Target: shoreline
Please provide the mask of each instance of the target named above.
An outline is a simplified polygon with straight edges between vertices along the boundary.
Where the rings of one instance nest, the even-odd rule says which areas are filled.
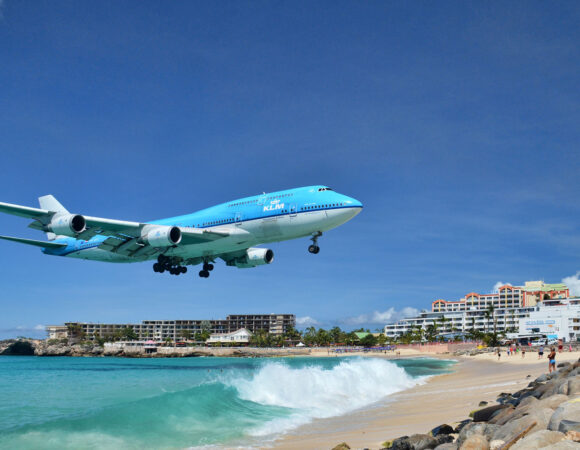
[[[503,361],[498,361],[495,354],[489,353],[469,357],[463,356],[423,354],[414,356],[454,360],[458,361],[451,373],[431,377],[424,383],[407,390],[396,393],[371,407],[340,416],[324,419],[318,419],[286,433],[270,444],[267,448],[286,449],[311,449],[332,448],[343,441],[353,448],[380,449],[383,443],[401,436],[425,433],[438,426],[446,423],[452,425],[466,419],[471,411],[478,409],[482,400],[494,405],[498,396],[503,392],[513,392],[524,388],[534,379],[547,372],[547,359],[538,360],[536,354],[530,353],[526,359],[518,355],[511,357],[502,356]],[[580,352],[565,352],[557,356],[557,363],[578,361]]]

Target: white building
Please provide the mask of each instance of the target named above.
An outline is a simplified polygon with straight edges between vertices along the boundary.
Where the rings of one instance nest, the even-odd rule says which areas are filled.
[[[490,332],[495,331],[499,332],[518,329],[519,324],[519,320],[528,316],[534,309],[533,306],[524,308],[507,308],[495,309],[492,315],[486,316],[486,310],[476,308],[462,311],[442,312],[429,312],[425,311],[421,312],[419,316],[400,320],[392,324],[387,324],[384,328],[385,336],[393,338],[400,336],[414,328],[421,328],[425,330],[430,326],[436,326],[438,335],[439,333],[467,332],[474,330],[482,332]]]
[[[530,313],[528,317],[520,319],[519,324],[519,330],[520,334],[530,334],[537,333],[546,335],[548,339],[561,339],[565,342],[575,341],[580,340],[580,299],[562,299],[557,301],[545,302]]]
[[[206,343],[211,344],[217,343],[240,344],[248,344],[253,334],[249,331],[243,328],[234,332],[228,333],[222,333],[212,334],[206,342]]]

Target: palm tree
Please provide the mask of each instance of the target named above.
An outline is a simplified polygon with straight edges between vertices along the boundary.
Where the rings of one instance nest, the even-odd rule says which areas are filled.
[[[490,302],[490,305],[488,307],[486,312],[489,312],[488,316],[486,313],[486,317],[489,319],[490,315],[493,319],[494,323],[494,335],[496,332],[496,326],[495,311],[495,307]]]

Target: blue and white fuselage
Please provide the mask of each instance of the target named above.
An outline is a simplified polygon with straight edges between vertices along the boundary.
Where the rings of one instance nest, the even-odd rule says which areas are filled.
[[[40,241],[3,237],[7,239],[41,247],[45,254],[109,262],[134,262],[157,259],[156,272],[178,268],[184,273],[183,266],[204,263],[204,272],[217,257],[236,267],[253,267],[271,262],[273,257],[271,250],[253,247],[257,245],[311,236],[314,244],[309,247],[310,253],[318,253],[317,239],[321,234],[350,220],[362,210],[362,204],[358,200],[338,193],[325,186],[310,186],[243,198],[218,205],[191,214],[143,223],[102,219],[70,214],[52,195],[39,198],[42,210],[0,203],[0,211],[35,219],[31,227],[46,231],[52,240],[42,245]]]

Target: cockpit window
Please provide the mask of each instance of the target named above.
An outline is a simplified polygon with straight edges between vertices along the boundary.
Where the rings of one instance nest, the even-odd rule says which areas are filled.
[[[333,191],[333,189],[326,187],[322,187],[324,188],[320,188],[319,187],[318,192],[325,191]]]

